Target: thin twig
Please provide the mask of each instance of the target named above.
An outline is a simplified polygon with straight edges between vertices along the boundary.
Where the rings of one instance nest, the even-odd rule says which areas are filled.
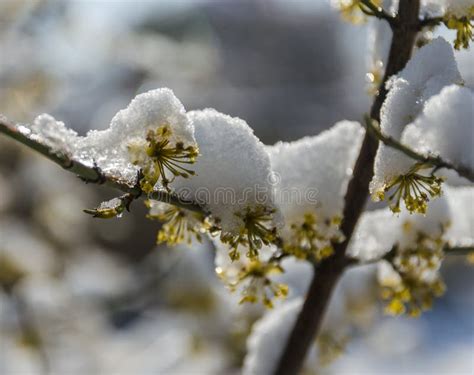
[[[102,172],[98,167],[85,164],[81,161],[72,159],[67,153],[54,152],[51,148],[30,137],[26,128],[8,121],[4,116],[0,115],[0,132],[34,150],[60,166],[64,169],[76,175],[82,180],[87,183],[102,184],[129,194],[136,199],[142,197],[146,197],[193,211],[199,212],[203,211],[202,207],[196,203],[187,201],[182,199],[175,194],[162,190],[154,191],[147,195],[143,194],[138,184],[131,184],[130,182]]]
[[[368,133],[375,137],[387,146],[396,149],[409,157],[422,163],[431,165],[437,169],[444,168],[454,170],[461,176],[474,183],[474,171],[465,166],[459,165],[455,165],[441,158],[440,156],[426,155],[421,154],[404,145],[392,137],[382,133],[379,126],[377,126],[377,122],[366,116],[365,122]]]
[[[387,21],[392,27],[396,22],[396,18],[385,11],[382,7],[375,5],[372,1],[368,0],[360,0],[359,5],[360,9],[366,14],[372,16],[374,16],[379,19]]]

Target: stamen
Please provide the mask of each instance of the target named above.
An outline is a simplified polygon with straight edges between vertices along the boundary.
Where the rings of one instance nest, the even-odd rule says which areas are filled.
[[[132,160],[133,164],[141,166],[143,173],[143,177],[140,182],[140,186],[142,190],[148,193],[152,191],[157,182],[161,180],[162,185],[169,191],[169,184],[173,181],[175,177],[180,177],[187,178],[196,174],[194,171],[184,167],[183,164],[193,164],[198,156],[198,148],[193,146],[184,147],[183,143],[179,141],[173,145],[170,139],[172,135],[171,128],[167,125],[163,125],[154,131],[150,130],[147,134],[146,138],[147,144],[145,148],[145,153],[141,152],[140,148],[135,145],[129,145],[129,150],[132,156]],[[172,175],[171,179],[167,176],[167,172]]]
[[[248,258],[253,259],[257,258],[259,251],[263,245],[268,245],[276,241],[276,227],[271,227],[272,215],[275,211],[264,206],[260,205],[255,208],[247,208],[244,213],[235,214],[242,219],[244,225],[238,234],[228,233],[221,233],[221,241],[230,245],[231,249],[229,255],[232,261],[238,260],[240,256],[237,246],[241,245],[248,248],[246,255]]]
[[[166,209],[160,212],[147,215],[148,218],[158,220],[163,223],[163,224],[157,235],[157,244],[165,243],[169,246],[173,246],[184,242],[191,244],[193,237],[200,242],[202,241],[202,235],[210,227],[206,217],[202,214],[190,211],[170,205],[166,205]],[[149,200],[144,203],[150,208],[151,204]]]
[[[287,241],[283,244],[283,249],[286,253],[291,254],[300,259],[307,259],[312,257],[315,261],[320,261],[332,255],[334,252],[332,241],[339,241],[343,238],[339,230],[340,218],[336,217],[323,223],[318,222],[317,217],[311,213],[305,213],[302,224],[295,224],[291,225],[292,235],[291,239]]]
[[[229,284],[230,290],[235,291],[239,285],[242,286],[242,297],[239,303],[256,303],[260,301],[268,308],[273,308],[273,299],[277,298],[282,299],[286,297],[288,293],[288,286],[284,284],[273,282],[269,277],[274,274],[279,274],[284,271],[279,264],[274,262],[263,262],[256,259],[243,266],[239,273],[236,281]],[[226,276],[224,271],[218,275],[226,281]]]
[[[403,200],[408,211],[412,213],[414,212],[418,213],[425,214],[427,209],[427,204],[430,199],[441,195],[442,191],[441,186],[445,179],[433,175],[427,176],[417,173],[421,170],[431,167],[421,163],[417,163],[411,168],[407,174],[396,177],[390,183],[386,184],[382,191],[375,192],[377,199],[385,199],[385,193],[395,187],[395,191],[390,196],[388,200],[395,203],[390,205],[392,212],[397,213],[401,212],[400,203]]]

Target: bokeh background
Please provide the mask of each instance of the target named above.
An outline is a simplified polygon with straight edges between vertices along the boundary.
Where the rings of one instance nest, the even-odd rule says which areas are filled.
[[[158,87],[170,87],[188,110],[210,107],[245,119],[264,143],[271,144],[279,140],[294,140],[306,135],[314,135],[343,119],[360,120],[372,101],[367,78],[375,54],[385,55],[388,33],[372,22],[358,27],[344,22],[326,0],[201,0],[113,1],[0,0],[0,112],[16,122],[31,122],[39,113],[48,112],[83,135],[90,129],[105,129],[116,112],[125,107],[136,94]],[[113,191],[87,184],[6,138],[0,137],[0,356],[0,374],[214,374],[238,374],[245,352],[245,341],[253,323],[263,312],[262,308],[241,306],[214,274],[213,248],[208,242],[171,249],[154,245],[158,223],[145,220],[145,207],[135,202],[131,213],[110,221],[95,220],[81,211],[115,195]],[[329,364],[321,363],[311,371],[323,374],[474,374],[474,274],[462,258],[446,261],[443,271],[449,292],[435,303],[434,309],[417,319],[383,317],[372,288],[366,285],[371,269],[350,276],[350,291],[339,288],[337,293],[343,294],[349,316],[339,317],[352,328],[345,334],[341,357]],[[474,56],[472,50],[455,54],[467,85],[474,87]],[[439,31],[452,39],[446,30]]]

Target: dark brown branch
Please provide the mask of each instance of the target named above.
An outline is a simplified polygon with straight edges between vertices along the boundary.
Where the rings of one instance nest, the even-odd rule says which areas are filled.
[[[369,134],[370,134],[383,143],[388,146],[398,150],[409,157],[420,162],[431,165],[437,169],[444,168],[454,170],[461,176],[474,183],[474,171],[463,165],[456,165],[444,160],[439,156],[422,155],[404,145],[392,137],[383,134],[378,126],[377,126],[375,121],[368,118],[366,118],[366,128]]]
[[[7,120],[4,116],[0,115],[0,132],[36,151],[46,157],[66,170],[76,175],[82,180],[87,183],[102,184],[129,194],[136,199],[140,197],[146,197],[193,211],[202,212],[202,208],[198,204],[186,201],[181,199],[177,196],[164,190],[155,191],[147,195],[143,194],[138,184],[130,184],[130,182],[122,180],[111,175],[105,174],[96,166],[87,165],[79,161],[73,159],[65,153],[54,152],[51,148],[31,138],[26,131],[22,131],[22,127]]]
[[[373,167],[378,141],[366,133],[354,170],[353,177],[349,184],[345,199],[345,205],[341,229],[347,239],[343,243],[335,245],[336,254],[322,263],[315,274],[311,283],[306,300],[287,341],[276,368],[275,375],[293,375],[298,374],[302,367],[307,352],[318,332],[333,290],[345,267],[345,252],[357,222],[365,206],[368,195],[368,186],[373,174]],[[420,6],[419,0],[400,0],[398,15],[395,23],[392,27],[393,35],[385,74],[371,109],[371,118],[380,122],[380,110],[387,94],[385,83],[392,76],[404,68],[411,55],[419,27],[418,17]]]

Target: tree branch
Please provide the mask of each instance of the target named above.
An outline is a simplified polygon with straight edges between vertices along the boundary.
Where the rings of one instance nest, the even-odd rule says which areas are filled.
[[[82,180],[87,183],[102,184],[129,194],[135,199],[143,196],[189,210],[199,212],[203,211],[202,207],[196,203],[186,201],[180,198],[175,194],[162,190],[156,190],[147,195],[143,195],[141,190],[138,184],[133,185],[126,181],[111,175],[105,174],[97,167],[88,165],[73,159],[65,153],[54,152],[51,148],[33,139],[29,136],[30,132],[27,128],[21,125],[9,122],[4,116],[0,115],[0,132],[34,150],[60,166],[64,169],[75,174]]]
[[[444,160],[439,156],[424,155],[419,153],[404,145],[392,137],[384,134],[382,132],[378,126],[376,121],[374,121],[367,116],[365,120],[367,130],[375,139],[379,140],[387,146],[391,147],[401,152],[411,158],[420,162],[432,165],[438,169],[444,168],[454,170],[461,176],[474,183],[474,171],[467,167],[460,165],[456,166],[451,163]]]
[[[368,186],[373,174],[373,166],[378,142],[367,133],[364,138],[360,153],[355,165],[352,179],[349,184],[345,199],[345,204],[341,229],[346,238],[344,242],[335,245],[335,255],[323,261],[320,265],[312,280],[305,302],[286,343],[276,368],[275,375],[293,375],[298,373],[301,369],[307,352],[319,330],[332,293],[346,266],[346,249],[351,238],[356,224],[365,206],[368,196]],[[420,0],[400,0],[398,15],[392,27],[393,35],[385,74],[371,109],[371,118],[380,122],[380,110],[387,94],[386,82],[388,78],[402,70],[410,58],[417,34],[419,21],[418,17],[420,6]]]

